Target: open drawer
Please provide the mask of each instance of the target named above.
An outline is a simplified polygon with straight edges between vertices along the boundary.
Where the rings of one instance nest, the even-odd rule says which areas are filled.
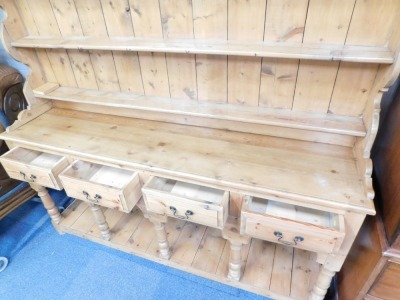
[[[139,177],[136,172],[126,170],[77,160],[60,175],[61,180],[68,196],[102,206],[117,209],[124,212],[130,212],[141,196]]]
[[[68,165],[68,161],[65,157],[61,156],[28,149],[16,147],[1,156],[0,160],[4,168],[10,177],[19,180],[35,183],[42,186],[59,190],[63,188],[58,176]]]
[[[148,210],[160,214],[166,214],[166,215],[217,228],[223,228],[228,215],[229,192],[212,188],[174,180],[157,177],[152,177],[142,188],[143,193],[146,206]]]
[[[316,252],[327,253],[331,253],[340,247],[345,234],[344,219],[342,215],[279,202],[255,197],[246,196],[242,206],[241,217],[241,234],[245,234],[257,238]]]

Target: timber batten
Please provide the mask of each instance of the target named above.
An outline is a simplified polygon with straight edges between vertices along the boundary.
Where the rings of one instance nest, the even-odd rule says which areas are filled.
[[[272,58],[297,59],[319,60],[326,61],[339,61],[373,63],[391,64],[394,60],[394,55],[388,47],[356,46],[344,45],[346,46],[293,43],[250,43],[244,44],[239,41],[214,41],[197,39],[197,40],[184,39],[178,40],[171,39],[167,40],[146,39],[123,37],[110,38],[88,37],[71,37],[65,38],[32,36],[28,36],[11,43],[13,47],[30,48],[56,49],[102,50],[125,51],[161,52],[189,54],[229,55],[242,56],[248,56]]]

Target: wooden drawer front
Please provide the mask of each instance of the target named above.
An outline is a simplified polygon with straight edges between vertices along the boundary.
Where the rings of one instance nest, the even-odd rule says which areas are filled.
[[[316,252],[326,253],[330,253],[339,248],[344,237],[344,221],[343,216],[333,214],[312,209],[300,208],[296,206],[263,199],[267,203],[269,202],[270,207],[261,208],[260,203],[251,203],[251,199],[247,198],[244,202],[241,215],[241,233],[254,237],[299,248]]]
[[[228,211],[227,209],[229,197],[229,193],[224,191],[215,189],[177,181],[157,177],[153,177],[142,189],[147,209],[158,214],[165,214],[169,216],[184,219],[196,223],[218,228],[223,228],[227,217]]]
[[[65,157],[33,150],[17,147],[9,151],[2,156],[0,160],[4,168],[10,177],[16,179],[24,181],[36,183],[42,186],[59,190],[63,188],[58,176],[68,165],[68,161]]]
[[[134,172],[87,162],[77,161],[60,175],[61,180],[68,196],[92,203],[106,207],[113,208],[126,212],[130,212],[141,196],[140,184],[138,174]]]

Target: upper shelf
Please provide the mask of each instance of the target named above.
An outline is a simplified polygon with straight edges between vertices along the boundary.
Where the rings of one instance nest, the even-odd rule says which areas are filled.
[[[385,47],[371,46],[361,46],[318,44],[283,43],[235,41],[188,39],[148,39],[128,37],[64,37],[28,36],[10,43],[13,47],[34,48],[59,49],[113,50],[114,51],[132,51],[155,52],[181,53],[246,56],[281,58],[314,60],[360,62],[390,64],[394,62],[394,53]]]
[[[41,98],[110,107],[114,107],[162,113],[197,117],[266,125],[307,130],[340,134],[354,136],[365,136],[366,130],[363,122],[361,118],[318,113],[298,112],[289,110],[242,106],[222,103],[204,103],[186,99],[183,100],[139,95],[125,92],[103,91],[69,87],[61,87],[56,83],[47,83],[33,90],[35,96]]]

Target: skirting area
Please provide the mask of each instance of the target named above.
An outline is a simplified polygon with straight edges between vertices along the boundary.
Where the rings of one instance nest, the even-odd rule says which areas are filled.
[[[229,242],[222,238],[219,230],[212,228],[176,219],[170,218],[166,226],[168,237],[172,252],[171,260],[165,260],[158,258],[158,246],[153,224],[144,217],[139,209],[135,208],[129,215],[112,209],[104,209],[104,213],[112,233],[111,241],[106,241],[102,239],[89,207],[86,203],[76,200],[63,212],[64,219],[58,227],[61,232],[73,234],[98,243],[102,244],[179,269],[236,287],[270,297],[282,299],[307,299],[309,288],[314,281],[315,271],[318,267],[313,253],[255,239],[242,248],[243,274],[240,282],[232,282],[226,279],[230,251]]]

